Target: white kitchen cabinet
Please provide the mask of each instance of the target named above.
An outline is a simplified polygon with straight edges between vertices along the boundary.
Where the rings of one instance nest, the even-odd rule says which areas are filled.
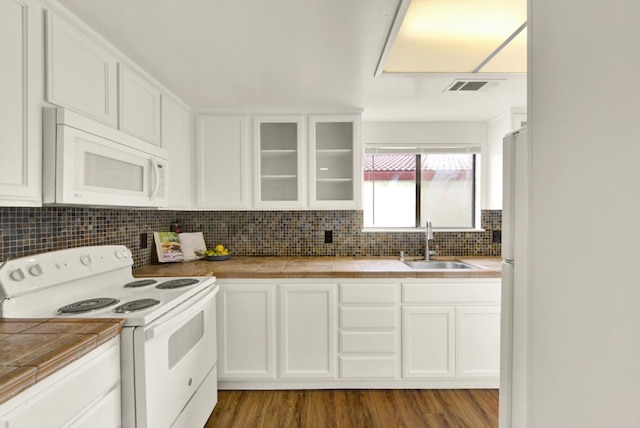
[[[174,99],[167,96],[162,96],[162,118],[161,122],[162,128],[162,147],[168,151],[170,161],[169,176],[168,181],[169,187],[168,209],[190,209],[192,204],[192,181],[194,177],[191,166],[192,145],[191,140],[191,117],[190,110],[182,104]]]
[[[335,362],[337,357],[336,350],[336,284],[280,284],[279,293],[280,363],[280,377],[285,378],[320,378],[331,379],[336,377]]]
[[[249,133],[249,118],[245,115],[213,115],[201,114],[196,117],[196,139],[194,160],[196,164],[196,207],[200,209],[231,210],[236,209],[241,210],[251,208],[251,155]]]
[[[400,321],[398,313],[399,285],[392,283],[340,283],[340,303],[339,378],[344,379],[364,379],[368,380],[391,379],[397,379],[401,376],[399,372],[400,362]]]
[[[456,319],[457,328],[456,351],[457,358],[456,369],[458,378],[499,377],[500,367],[500,306],[461,306],[456,308],[457,320]]]
[[[119,68],[118,119],[119,129],[130,134],[156,145],[161,145],[161,92],[156,86],[120,62]]]
[[[362,160],[360,140],[360,115],[309,115],[309,207],[313,209],[361,209],[361,190]]]
[[[427,307],[403,307],[403,377],[408,378],[455,378],[455,306],[429,306]]]
[[[46,72],[46,99],[50,103],[70,109],[93,118],[114,127],[118,126],[118,107],[117,102],[118,92],[117,59],[97,42],[76,26],[49,9],[47,13]]]
[[[256,208],[265,209],[300,209],[305,207],[306,176],[305,138],[304,115],[274,115],[272,116],[254,116],[253,123],[254,147],[254,204]]]
[[[120,347],[119,337],[116,337],[14,397],[0,406],[0,426],[9,428],[56,427],[110,428],[121,425]]]
[[[220,294],[217,302],[218,326],[218,371],[220,380],[257,379],[274,379],[276,375],[276,284],[269,283],[245,284],[235,282],[231,284],[221,283]]]
[[[221,294],[218,308],[220,389],[399,388],[497,388],[498,382],[500,279],[471,278],[467,279],[435,279],[274,278],[270,279],[219,279]]]
[[[41,114],[44,73],[42,57],[43,23],[41,5],[35,0],[7,0],[0,3],[0,56],[4,64],[0,81],[0,91],[2,98],[0,105],[0,144],[3,150],[0,160],[0,206],[40,206],[42,201],[42,139]]]

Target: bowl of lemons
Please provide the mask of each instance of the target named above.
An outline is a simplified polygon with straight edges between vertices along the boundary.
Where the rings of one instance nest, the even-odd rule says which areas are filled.
[[[225,246],[221,244],[217,244],[214,248],[206,251],[205,254],[205,260],[212,261],[222,261],[227,260],[231,257],[231,253]]]

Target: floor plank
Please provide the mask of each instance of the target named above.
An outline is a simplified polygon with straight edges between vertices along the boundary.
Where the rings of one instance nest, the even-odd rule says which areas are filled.
[[[475,389],[471,390],[331,390],[219,391],[218,403],[204,428],[283,428],[287,427],[314,428],[471,428],[496,428],[498,424],[498,389]]]

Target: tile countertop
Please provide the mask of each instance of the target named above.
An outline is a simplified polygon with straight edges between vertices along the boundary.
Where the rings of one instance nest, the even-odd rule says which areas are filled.
[[[440,257],[436,260],[451,260],[464,262],[478,268],[473,270],[433,271],[421,271],[413,270],[396,258],[374,257],[234,257],[225,261],[208,261],[202,260],[179,263],[170,263],[146,265],[133,271],[135,277],[190,276],[215,276],[219,278],[499,278],[501,274],[501,259],[494,257]]]
[[[83,356],[105,342],[119,334],[124,323],[124,319],[61,319],[57,318],[47,319],[0,319],[0,404],[4,402],[58,370]]]

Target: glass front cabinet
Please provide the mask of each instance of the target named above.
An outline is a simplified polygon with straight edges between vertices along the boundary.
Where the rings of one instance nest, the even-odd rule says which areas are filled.
[[[304,208],[303,191],[306,184],[304,173],[305,154],[304,149],[304,121],[302,115],[277,115],[275,116],[254,116],[255,178],[255,204],[256,208],[275,209],[297,209]]]
[[[339,115],[309,115],[309,207],[313,209],[361,209],[361,183],[362,161],[360,139],[360,114],[341,114]]]
[[[360,139],[360,114],[310,114],[308,115],[261,115],[253,117],[254,156],[254,208],[261,209],[361,209],[361,201],[362,161]]]

